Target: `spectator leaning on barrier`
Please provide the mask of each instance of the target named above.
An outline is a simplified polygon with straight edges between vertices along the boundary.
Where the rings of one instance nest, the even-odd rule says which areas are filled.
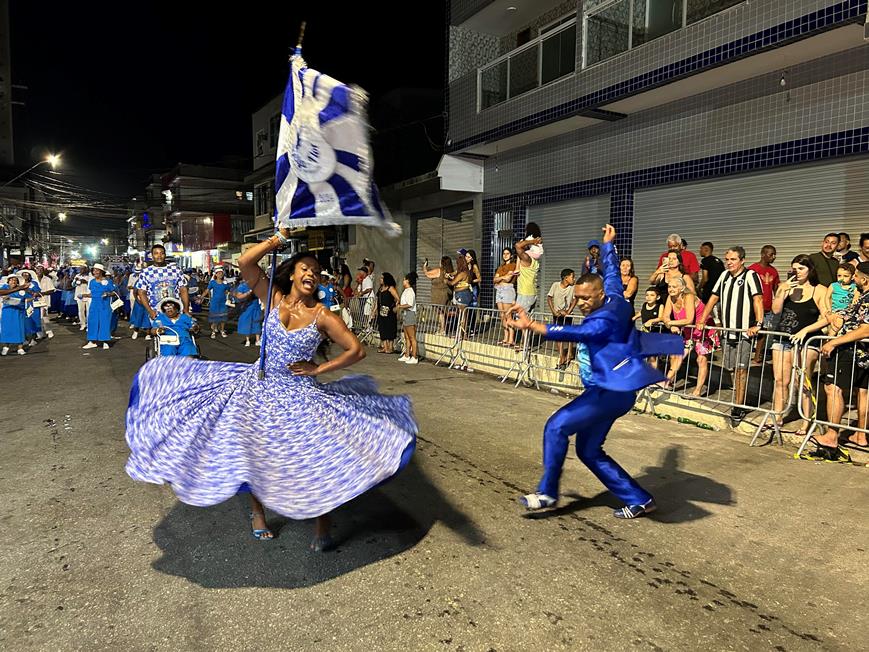
[[[773,313],[781,315],[777,329],[786,335],[774,336],[772,360],[775,383],[773,398],[773,410],[781,412],[788,392],[793,364],[801,365],[810,378],[818,358],[818,346],[803,347],[803,342],[808,335],[820,330],[827,325],[827,319],[824,315],[824,300],[827,288],[817,283],[817,273],[810,258],[803,254],[794,257],[786,282],[780,285],[773,302]],[[811,396],[800,383],[804,414],[809,414]],[[804,435],[809,424],[804,421],[802,427],[796,432],[800,436]],[[780,426],[782,423],[783,415],[777,417]]]
[[[629,257],[623,257],[620,262],[620,274],[624,292],[624,297],[630,304],[634,309],[635,299],[638,292],[639,280],[635,272],[633,260]]]
[[[596,240],[590,240],[587,245],[587,254],[583,262],[583,274],[601,274],[600,251],[600,243]]]
[[[675,252],[679,253],[686,273],[692,277],[692,290],[696,287],[700,274],[700,265],[695,255],[684,247],[682,237],[675,233],[668,236],[667,241],[667,250],[659,257],[658,266],[662,265],[666,256],[671,252]],[[666,294],[666,288],[663,293]]]
[[[693,292],[695,292],[695,285],[691,276],[686,272],[681,253],[674,251],[670,251],[657,270],[651,274],[649,279],[658,289],[662,304],[665,302],[668,295],[668,285],[671,280],[678,278],[683,279],[687,287]]]
[[[869,233],[861,233],[859,243],[860,249],[856,258],[849,262],[856,267],[861,263],[869,262]]]
[[[714,286],[718,279],[725,270],[723,262],[717,256],[713,255],[714,247],[713,243],[708,241],[701,244],[700,251],[701,256],[700,267],[700,272],[697,287],[697,292],[700,299],[704,304],[708,301]]]
[[[836,271],[840,262],[834,255],[837,249],[839,242],[839,237],[837,233],[832,232],[825,235],[821,247],[821,251],[815,253],[810,256],[818,275],[818,283],[826,287],[830,286],[836,279]]]
[[[576,299],[574,295],[575,273],[572,269],[566,268],[561,271],[561,280],[553,283],[547,295],[548,308],[553,316],[553,323],[559,325],[571,325],[573,321],[570,315],[576,304]],[[568,343],[558,341],[557,346],[559,357],[557,368],[562,369],[567,367],[572,356],[572,346]]]
[[[845,396],[850,397],[855,389],[858,394],[858,428],[866,429],[869,410],[869,345],[861,340],[869,339],[869,262],[861,262],[856,268],[855,281],[860,292],[859,298],[840,315],[834,315],[830,321],[835,336],[821,346],[821,354],[828,357],[827,372],[823,378],[827,399],[828,422],[839,425],[844,413]],[[834,460],[838,458],[839,429],[829,425],[825,433],[814,438],[816,444],[828,450]],[[862,432],[856,432],[847,439],[852,443],[861,446],[867,446],[867,435]]]
[[[762,287],[761,281],[757,273],[745,267],[745,250],[740,246],[734,246],[725,252],[724,262],[727,273],[721,275],[713,288],[710,298],[698,323],[706,324],[715,306],[719,305],[723,329],[727,329],[723,334],[723,367],[733,373],[734,391],[732,403],[737,404],[731,411],[731,422],[736,426],[749,411],[740,406],[745,404],[748,371],[753,347],[751,340],[762,327],[764,317]]]
[[[779,286],[780,282],[779,272],[772,265],[777,256],[776,248],[772,245],[767,244],[762,247],[759,262],[754,263],[747,268],[759,274],[763,290],[764,322],[763,329],[772,331],[775,321],[775,316],[772,310],[773,297]],[[762,355],[765,348],[765,335],[759,335],[755,349],[754,362],[758,364],[762,363]]]

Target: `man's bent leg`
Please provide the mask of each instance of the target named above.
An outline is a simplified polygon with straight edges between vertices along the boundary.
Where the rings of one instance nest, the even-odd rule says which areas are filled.
[[[595,418],[587,420],[583,423],[584,427],[578,431],[576,444],[578,456],[607,489],[627,505],[643,505],[652,500],[652,496],[645,490],[603,450],[603,444],[609,431],[616,419],[630,411],[634,404],[636,396],[635,392],[619,392],[600,390],[595,399]]]
[[[587,410],[586,405],[590,406],[594,404],[594,399],[591,395],[593,390],[588,390],[577,398],[554,413],[548,420],[544,429],[543,442],[543,459],[544,473],[539,483],[537,491],[553,498],[558,498],[560,479],[569,444],[569,437],[577,432],[577,428],[583,425]]]

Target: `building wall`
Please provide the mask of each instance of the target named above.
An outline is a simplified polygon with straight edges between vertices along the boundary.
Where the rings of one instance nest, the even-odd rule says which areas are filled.
[[[743,56],[750,51],[784,42],[795,36],[827,28],[832,22],[842,24],[866,12],[867,0],[751,0],[582,70],[578,62],[575,73],[545,86],[477,113],[476,61],[472,71],[458,56],[450,56],[451,80],[448,96],[450,120],[448,137],[454,149],[479,140],[483,133],[488,140],[506,134],[520,122],[519,130],[531,126],[539,119],[545,122],[547,111],[568,116],[584,107],[598,105],[635,91],[638,85],[655,85],[663,78],[673,78],[690,70],[697,70]],[[582,25],[577,28],[577,59],[582,60]],[[582,23],[582,9],[577,18]]]
[[[279,129],[283,95],[278,95],[271,100],[252,115],[252,144],[253,170],[255,171],[266,165],[273,164],[276,157],[277,146],[277,137]]]

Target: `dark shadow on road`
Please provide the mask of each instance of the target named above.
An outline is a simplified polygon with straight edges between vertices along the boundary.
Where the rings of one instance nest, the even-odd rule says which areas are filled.
[[[251,537],[248,520],[248,498],[244,494],[214,507],[200,508],[177,503],[153,532],[155,541],[164,555],[152,564],[154,569],[170,575],[181,577],[207,588],[267,587],[272,588],[297,588],[315,585],[373,563],[381,562],[412,548],[424,538],[436,522],[441,522],[461,536],[467,544],[475,546],[484,544],[484,535],[468,518],[445,498],[413,460],[400,475],[384,486],[372,490],[333,512],[333,534],[338,548],[328,553],[313,553],[308,547],[313,531],[312,522],[295,521],[267,512],[269,526],[278,534],[273,541],[258,542]]]
[[[730,487],[708,477],[695,474],[682,470],[682,449],[678,446],[671,446],[662,453],[658,466],[645,467],[641,475],[636,476],[636,480],[655,497],[659,509],[647,518],[666,523],[677,523],[699,520],[712,514],[699,503],[726,505],[735,505]],[[576,499],[553,510],[529,514],[528,519],[543,519],[573,513],[591,508],[604,506],[614,509],[623,506],[610,492],[604,491],[591,498],[583,498],[574,494],[564,496]]]

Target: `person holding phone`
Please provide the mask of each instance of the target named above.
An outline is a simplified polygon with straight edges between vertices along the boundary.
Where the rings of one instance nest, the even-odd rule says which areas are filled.
[[[793,364],[803,362],[809,379],[819,356],[819,348],[815,346],[800,349],[804,340],[810,333],[819,331],[827,325],[827,319],[824,313],[824,304],[827,288],[819,283],[813,260],[809,256],[802,254],[794,258],[785,283],[779,286],[772,304],[773,313],[781,316],[778,330],[785,335],[775,336],[772,346],[772,359],[775,382],[773,398],[773,410],[779,413],[783,408],[788,393]],[[811,396],[806,388],[802,387],[803,414],[809,414]],[[796,434],[804,437],[809,425],[805,420]],[[783,415],[777,416],[779,427],[783,422]]]

